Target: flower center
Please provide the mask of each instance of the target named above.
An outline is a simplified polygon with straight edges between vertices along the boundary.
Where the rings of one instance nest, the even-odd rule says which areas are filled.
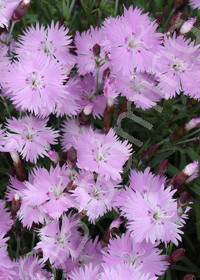
[[[183,70],[184,70],[184,64],[182,60],[178,58],[175,58],[175,59],[172,64],[171,66],[172,70],[177,71],[175,72],[179,72]]]
[[[37,71],[36,73],[35,71],[31,73],[30,77],[26,79],[26,83],[31,85],[32,87],[32,89],[36,90],[36,89],[40,90],[42,87],[46,87],[44,85],[44,76],[41,76]]]

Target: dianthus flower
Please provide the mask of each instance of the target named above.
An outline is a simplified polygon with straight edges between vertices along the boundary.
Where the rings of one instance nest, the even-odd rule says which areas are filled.
[[[89,264],[79,268],[77,268],[69,274],[69,279],[72,280],[95,280],[99,279],[99,271],[100,267],[96,266],[93,266],[90,262]]]
[[[17,151],[21,154],[23,158],[32,162],[36,163],[39,156],[43,157],[48,155],[47,153],[50,149],[50,144],[56,144],[56,137],[58,137],[58,132],[54,130],[47,126],[47,120],[43,120],[32,116],[26,116],[19,119],[15,119],[7,120],[7,126],[6,124],[7,132],[5,138],[6,142],[4,150],[10,152]]]
[[[24,280],[28,279],[41,280],[52,280],[54,279],[53,275],[49,272],[41,268],[45,265],[36,257],[34,256],[27,256],[29,257],[20,258],[18,262],[15,263],[15,267],[14,270],[16,274],[15,280]]]
[[[11,228],[13,224],[13,222],[11,218],[10,213],[7,212],[8,209],[5,208],[6,204],[5,206],[5,201],[1,200],[0,201],[0,234],[4,234],[5,235]]]
[[[79,220],[74,216],[66,216],[65,213],[62,217],[61,225],[59,220],[54,220],[47,224],[46,226],[39,230],[39,234],[41,241],[38,242],[35,249],[42,249],[43,255],[43,261],[49,260],[51,264],[57,267],[62,267],[69,257],[75,260],[79,255],[83,248],[86,241],[86,235],[81,237],[81,233],[78,230],[79,225],[80,227]]]
[[[46,117],[51,113],[54,113],[56,108],[57,103],[62,103],[63,99],[63,95],[65,95],[63,82],[65,77],[63,71],[58,63],[54,60],[48,57],[43,54],[38,54],[34,53],[23,57],[18,61],[12,63],[9,70],[5,75],[5,86],[9,89],[5,96],[11,99],[16,108],[24,111],[28,110],[28,111],[38,115]]]
[[[200,0],[190,0],[189,3],[189,4],[193,6],[193,8],[197,8],[200,9]]]
[[[103,115],[106,105],[106,99],[104,95],[103,94],[99,94],[96,92],[95,85],[95,79],[93,75],[91,74],[87,74],[89,75],[85,75],[80,81],[80,88],[78,94],[79,98],[78,103],[81,109],[83,110],[86,106],[91,105],[92,107],[92,114],[94,118],[98,117],[99,118]]]
[[[154,245],[149,242],[144,241],[140,242],[136,242],[130,232],[126,232],[128,233],[122,235],[122,238],[118,237],[109,241],[108,247],[104,249],[103,254],[103,261],[109,266],[114,266],[125,263],[126,264],[133,269],[133,276],[135,268],[140,268],[145,274],[149,274],[149,276],[154,277],[157,275],[162,275],[165,270],[167,269],[168,263],[164,260],[165,256],[161,255],[161,250],[157,249]]]
[[[118,74],[116,78],[117,82],[117,87],[118,89],[122,94],[124,96],[130,101],[134,102],[137,108],[141,107],[144,110],[156,105],[157,100],[158,101],[163,97],[160,90],[156,85],[156,81],[155,81],[154,77],[148,74],[140,72],[140,73],[133,72],[131,73],[130,71],[130,75],[123,76],[123,75]]]
[[[44,168],[40,168],[34,169],[32,174],[31,181],[25,181],[24,183],[26,187],[23,192],[24,198],[23,198],[26,204],[27,205],[39,207],[47,215],[54,219],[58,219],[63,213],[73,206],[73,199],[67,191],[67,186],[70,181],[69,176],[69,169],[68,171],[64,165],[62,168],[56,165],[56,168],[51,167],[49,171]]]
[[[18,39],[19,43],[16,44],[16,53],[21,56],[25,54],[29,55],[34,52],[40,54],[38,53],[42,53],[60,62],[63,68],[65,68],[65,72],[69,73],[75,62],[73,56],[69,52],[70,43],[72,42],[71,36],[68,35],[69,29],[63,26],[59,26],[59,21],[54,26],[54,22],[52,22],[51,25],[46,28],[46,30],[44,26],[39,27],[39,23],[36,23],[36,27],[33,26],[29,27],[25,30],[23,35],[20,35]]]
[[[5,234],[0,233],[0,280],[16,280],[16,274],[13,269],[15,265],[14,264],[10,259],[8,255],[7,249],[7,245],[6,242],[7,242],[9,238],[4,238],[3,235]]]
[[[75,207],[80,211],[85,210],[86,214],[89,218],[90,222],[95,223],[95,219],[99,218],[99,217],[104,215],[107,211],[111,210],[113,206],[113,202],[117,191],[115,188],[116,184],[111,180],[107,180],[102,176],[99,175],[95,180],[93,173],[89,172],[81,172],[74,181],[77,186],[73,192],[72,196],[75,198]]]
[[[111,63],[115,71],[122,70],[123,74],[125,75],[137,68],[137,71],[147,71],[151,67],[153,55],[159,44],[160,37],[160,33],[155,33],[157,27],[157,23],[151,21],[147,14],[142,14],[142,10],[135,8],[134,10],[132,6],[127,10],[125,7],[123,16],[118,18],[115,20],[111,20],[109,19],[104,22],[104,30],[106,35],[109,39],[111,43]]]
[[[77,165],[79,168],[98,173],[101,175],[106,177],[106,179],[112,178],[114,180],[120,180],[121,178],[120,173],[124,172],[123,171],[123,166],[130,156],[132,151],[132,147],[127,141],[121,142],[117,137],[112,129],[110,129],[107,135],[102,134],[94,131],[91,128],[90,131],[79,136],[77,143]]]
[[[197,77],[200,69],[198,61],[199,59],[199,46],[194,46],[194,43],[188,40],[185,40],[184,36],[175,37],[175,35],[171,38],[165,37],[164,42],[164,46],[161,46],[159,51],[155,54],[154,59],[154,69],[158,77],[159,82],[158,87],[161,88],[166,99],[175,96],[176,93],[179,94],[183,91],[192,97],[196,98],[200,98],[199,85]]]
[[[134,190],[130,187],[122,191],[118,201],[120,208],[128,220],[129,229],[133,232],[133,237],[136,242],[141,242],[145,240],[154,244],[157,242],[164,242],[166,246],[171,240],[175,245],[178,245],[178,241],[182,241],[180,234],[184,233],[179,228],[183,226],[184,220],[179,217],[177,209],[177,203],[173,196],[176,190],[171,191],[171,187],[165,188],[164,184],[159,185],[160,180],[153,180],[159,184],[154,187],[152,183],[153,181],[152,174],[150,174],[150,180],[147,180],[146,185],[139,185],[137,184],[140,180],[134,183]]]
[[[21,0],[1,0],[0,5],[0,27],[3,28],[4,28],[4,26],[8,27],[9,23],[10,20],[14,11],[17,7]]]
[[[76,61],[78,65],[78,68],[79,74],[84,75],[88,73],[94,73],[96,68],[100,68],[101,73],[103,73],[103,69],[104,70],[109,67],[109,55],[110,45],[108,39],[106,39],[104,35],[104,31],[100,28],[93,28],[93,26],[92,25],[88,31],[85,31],[81,33],[83,34],[76,33],[75,40],[75,45],[77,49],[77,53],[78,55]]]
[[[89,127],[85,125],[80,125],[78,119],[73,118],[65,121],[64,120],[63,129],[62,127],[63,134],[61,140],[62,147],[64,151],[68,151],[71,147],[75,147],[73,148],[77,149],[77,145],[76,144],[79,137],[82,133],[86,133],[89,129]]]

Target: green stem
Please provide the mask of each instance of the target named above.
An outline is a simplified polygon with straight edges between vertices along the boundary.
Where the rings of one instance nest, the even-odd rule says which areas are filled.
[[[7,41],[7,45],[9,45],[9,52],[10,50],[10,43],[11,37],[15,24],[14,20],[13,22],[12,20],[11,26],[9,32],[8,40]]]
[[[1,100],[2,98],[2,103],[3,103],[5,107],[9,117],[11,120],[12,117],[9,110],[8,105],[6,101],[6,100],[2,94],[0,94]]]
[[[33,230],[32,242],[31,247],[31,251],[33,249],[35,242],[35,237],[36,235],[34,231]]]
[[[115,18],[117,15],[118,10],[119,0],[115,0],[115,4],[114,13]]]
[[[96,67],[95,78],[95,93],[98,94],[98,83],[99,71],[99,67]]]
[[[16,255],[16,259],[20,258],[19,257],[20,243],[20,239],[21,238],[17,237],[17,244]]]

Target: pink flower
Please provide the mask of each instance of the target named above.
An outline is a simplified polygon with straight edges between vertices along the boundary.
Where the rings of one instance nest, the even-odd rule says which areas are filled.
[[[121,75],[119,72],[117,76],[116,75],[117,84],[117,88],[122,94],[124,96],[130,101],[134,102],[137,108],[141,107],[144,110],[156,105],[156,101],[157,103],[163,96],[160,90],[156,85],[156,83],[155,78],[151,75],[145,73],[139,72],[140,73],[134,72],[130,72],[130,74],[125,76]]]
[[[107,103],[109,106],[113,106],[115,102],[115,100],[119,94],[119,92],[116,87],[116,80],[112,77],[107,77],[105,80],[103,91],[104,91],[104,95],[107,99]]]
[[[43,120],[32,116],[26,116],[19,119],[14,118],[11,120],[7,120],[7,126],[6,124],[7,132],[5,138],[6,142],[4,150],[10,152],[17,151],[21,154],[23,158],[32,162],[36,163],[39,156],[43,157],[48,155],[47,153],[50,149],[50,144],[56,144],[56,137],[58,137],[58,132],[53,130],[47,126],[47,120]]]
[[[59,26],[59,21],[54,26],[54,22],[52,22],[51,25],[46,28],[46,30],[44,26],[39,27],[39,23],[36,23],[36,27],[32,26],[27,28],[24,32],[24,35],[20,35],[18,39],[19,43],[17,45],[16,52],[21,56],[25,55],[23,54],[29,55],[34,52],[40,54],[38,53],[42,53],[52,58],[57,60],[62,66],[68,74],[75,63],[75,59],[69,52],[70,43],[72,42],[71,36],[68,35],[69,29],[63,26]]]
[[[95,219],[96,219],[104,215],[108,211],[112,209],[113,205],[114,198],[116,194],[115,183],[111,180],[105,180],[105,178],[99,175],[95,180],[93,173],[89,172],[83,172],[76,177],[74,181],[77,186],[72,195],[75,199],[75,207],[80,211],[85,210],[90,222],[95,223]]]
[[[62,129],[63,133],[61,141],[62,147],[64,151],[68,151],[71,147],[75,147],[73,148],[77,149],[77,143],[79,136],[80,135],[87,132],[89,129],[89,127],[84,125],[85,126],[81,126],[79,123],[78,119],[76,119],[72,118],[65,121],[64,122],[63,127]]]
[[[74,205],[72,196],[66,191],[69,181],[70,183],[69,174],[69,169],[68,171],[64,165],[62,168],[56,165],[56,168],[51,167],[49,171],[44,168],[39,168],[34,170],[31,177],[31,181],[29,183],[28,181],[24,182],[26,188],[23,192],[24,197],[23,198],[26,205],[31,206],[40,207],[41,211],[45,213],[54,219],[58,219],[62,214]]]
[[[89,264],[82,267],[76,269],[69,274],[69,279],[72,280],[95,280],[99,279],[99,269],[101,269],[97,266],[93,266],[90,262]]]
[[[5,86],[10,89],[5,96],[9,97],[17,108],[23,111],[29,110],[28,111],[41,116],[47,116],[51,113],[54,113],[56,108],[57,104],[63,101],[64,89],[63,83],[64,81],[64,73],[60,66],[56,61],[48,57],[43,54],[38,54],[34,53],[23,57],[18,61],[12,64],[9,70],[5,75]]]
[[[140,268],[130,268],[128,265],[121,263],[120,264],[112,266],[108,265],[103,265],[103,271],[100,275],[100,276],[99,280],[126,280],[135,279],[150,280],[154,280],[158,278],[154,277],[156,278],[149,278],[149,275],[144,274],[143,271],[140,270]]]
[[[20,258],[18,262],[15,263],[16,268],[15,266],[14,271],[16,272],[16,276],[15,280],[29,279],[40,280],[46,280],[50,279],[53,280],[53,275],[49,272],[41,268],[44,266],[44,265],[41,260],[34,256],[30,256],[28,257]]]
[[[13,222],[11,218],[10,214],[5,207],[6,205],[4,200],[0,200],[0,234],[1,234],[5,235],[11,228],[13,224]]]
[[[132,6],[128,10],[124,7],[124,13],[122,17],[118,17],[116,20],[112,20],[108,19],[104,24],[104,28],[106,36],[110,39],[111,45],[111,62],[113,69],[117,72],[121,70],[124,75],[129,75],[129,72],[137,68],[137,71],[147,71],[151,66],[153,55],[159,44],[160,37],[160,33],[155,33],[157,27],[156,23],[151,21],[147,14],[142,14],[142,10],[135,8],[134,10]]]
[[[90,131],[79,136],[77,143],[77,165],[79,168],[94,172],[96,172],[101,175],[106,177],[106,179],[112,178],[114,180],[120,180],[121,178],[120,173],[124,172],[123,171],[123,166],[130,156],[132,151],[132,146],[126,141],[123,142],[119,141],[117,137],[112,129],[110,129],[107,135],[101,134],[90,129]]]
[[[106,99],[104,95],[97,92],[96,93],[95,83],[95,79],[93,75],[92,74],[88,74],[83,77],[83,78],[79,80],[79,86],[78,91],[75,92],[75,94],[77,94],[78,99],[77,101],[82,111],[86,106],[91,105],[92,107],[92,114],[94,118],[99,118],[103,115],[105,107],[106,107]]]
[[[67,260],[70,257],[75,260],[79,255],[83,248],[87,240],[85,236],[81,236],[81,234],[78,230],[79,223],[78,219],[74,216],[67,216],[64,214],[61,221],[57,220],[54,220],[47,224],[46,226],[39,230],[39,234],[41,241],[37,243],[35,249],[42,249],[43,255],[43,261],[49,260],[51,264],[57,267],[61,267]]]
[[[148,190],[142,193],[139,191],[135,191],[131,188],[122,191],[118,201],[120,208],[128,220],[129,229],[133,232],[133,237],[136,242],[142,242],[143,240],[150,241],[153,245],[157,242],[164,242],[166,246],[171,240],[177,247],[179,241],[181,241],[181,234],[183,233],[180,229],[183,225],[183,220],[179,219],[177,208],[177,204],[173,196],[176,190],[172,191],[170,187],[166,188],[164,185],[160,185],[160,190]]]
[[[161,46],[160,51],[155,54],[154,59],[154,69],[156,72],[159,79],[158,87],[161,88],[166,99],[175,96],[176,93],[179,94],[183,91],[192,97],[197,98],[200,96],[198,79],[199,67],[199,49],[198,51],[199,46],[194,46],[194,43],[184,39],[184,36],[180,36],[176,38],[174,34],[173,38],[169,38],[165,37],[164,46]]]
[[[200,6],[200,0],[190,0],[189,3],[191,5],[195,8],[198,8],[199,10]]]
[[[75,44],[77,49],[77,53],[78,55],[76,61],[78,65],[78,68],[79,74],[84,75],[88,73],[94,73],[96,68],[100,67],[100,70],[102,74],[104,70],[109,67],[109,51],[110,47],[109,40],[105,38],[103,30],[100,28],[93,28],[93,26],[92,25],[88,31],[85,31],[81,33],[83,34],[76,33],[75,40]],[[99,49],[96,52],[95,48]]]
[[[16,7],[17,7],[20,2],[20,0],[1,0],[0,7],[0,26],[1,28],[8,27],[9,23],[9,22]]]
[[[103,254],[103,260],[106,265],[115,267],[120,264],[126,264],[129,269],[131,268],[134,276],[134,270],[138,268],[146,274],[152,277],[155,277],[155,275],[162,275],[165,270],[167,269],[168,263],[164,260],[165,256],[161,255],[161,250],[157,249],[154,245],[145,241],[140,242],[136,242],[132,235],[128,232],[122,235],[122,238],[118,237],[109,241],[108,247],[104,249]]]

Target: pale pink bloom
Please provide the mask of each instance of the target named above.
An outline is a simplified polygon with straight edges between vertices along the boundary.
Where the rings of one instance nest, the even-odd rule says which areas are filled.
[[[109,67],[109,57],[110,45],[109,40],[105,38],[104,32],[102,28],[93,28],[93,26],[91,26],[89,30],[81,33],[77,32],[75,38],[75,45],[77,49],[77,51],[76,49],[78,55],[76,61],[78,65],[78,68],[79,74],[84,75],[88,73],[95,73],[96,68],[97,70],[97,64],[100,69],[101,75],[105,69]],[[98,48],[98,53],[96,56],[94,47]]]
[[[21,0],[0,0],[0,26],[1,28],[5,27],[3,26],[8,27],[9,23],[9,22],[16,7],[17,7]]]
[[[147,280],[154,280],[158,278],[156,277],[151,278],[150,279],[149,274],[145,274],[140,268],[132,268],[126,264],[122,263],[112,266],[110,265],[103,265],[103,271],[100,275],[100,276],[99,280],[131,280],[129,279],[136,280],[140,280],[138,279]]]
[[[151,66],[152,62],[153,54],[156,50],[160,42],[160,34],[155,32],[157,27],[156,23],[151,21],[147,14],[142,14],[142,10],[135,8],[134,10],[132,5],[128,10],[124,8],[124,15],[114,20],[107,19],[104,23],[104,30],[107,37],[110,41],[111,45],[111,63],[115,72],[117,72],[121,70],[124,75],[129,75],[129,72],[137,68],[137,71],[147,71]]]
[[[200,9],[200,0],[190,0],[189,3],[189,4],[193,6],[193,8],[197,8]]]
[[[90,129],[90,131],[79,136],[77,143],[77,165],[79,168],[94,172],[106,177],[106,179],[121,180],[121,175],[119,174],[123,172],[123,166],[128,159],[131,155],[132,151],[132,147],[127,140],[123,142],[120,141],[111,128],[107,135],[102,134],[97,132]]]
[[[23,57],[18,61],[14,62],[10,67],[9,71],[5,75],[5,85],[8,89],[6,97],[10,98],[17,109],[24,111],[28,110],[28,111],[38,115],[46,117],[51,113],[55,112],[57,104],[62,103],[65,92],[63,83],[65,78],[64,73],[60,66],[56,61],[48,57],[41,53],[33,53]]]
[[[68,151],[71,147],[74,147],[76,150],[77,148],[77,142],[80,135],[89,131],[89,127],[85,125],[80,125],[78,119],[73,118],[65,121],[64,122],[62,129],[63,132],[61,140],[62,147],[64,151]]]
[[[81,236],[81,234],[78,230],[79,225],[80,227],[79,221],[76,216],[70,216],[72,215],[67,216],[64,214],[61,221],[57,220],[54,220],[47,224],[46,226],[39,230],[40,241],[36,245],[35,249],[42,249],[43,255],[43,260],[45,261],[49,258],[50,263],[56,267],[63,267],[63,265],[68,259],[70,256],[73,260],[77,259],[85,244],[87,240],[85,236]]]
[[[61,167],[60,168],[58,164],[55,169],[52,166],[49,171],[44,168],[38,168],[33,170],[32,177],[30,182],[26,181],[24,183],[26,187],[23,192],[23,199],[27,206],[35,207],[39,207],[46,215],[54,219],[58,219],[62,214],[70,208],[74,206],[73,199],[71,195],[66,191],[67,187],[70,182],[69,174],[69,170],[66,169],[66,166]]]
[[[107,266],[116,266],[119,264],[125,264],[131,268],[133,273],[136,268],[138,268],[146,274],[152,277],[155,277],[155,275],[162,275],[167,268],[168,264],[165,260],[165,256],[160,254],[162,251],[157,248],[149,242],[144,241],[140,242],[136,242],[132,235],[128,232],[123,234],[121,238],[119,236],[115,239],[111,239],[108,245],[103,251],[103,260]]]
[[[200,124],[200,118],[195,118],[191,119],[188,123],[185,124],[184,128],[187,132],[194,128]]]
[[[96,266],[94,266],[90,263],[87,265],[83,266],[79,268],[77,268],[69,274],[69,279],[72,280],[100,280],[99,275],[99,271],[100,267]]]
[[[88,74],[83,77],[83,78],[79,80],[79,89],[74,93],[77,95],[78,99],[77,101],[82,111],[86,106],[91,105],[92,105],[92,114],[94,118],[99,118],[103,115],[106,105],[106,99],[104,95],[97,92],[96,93],[95,83],[95,79],[93,75],[92,74]]]
[[[21,56],[25,55],[23,54],[29,55],[33,52],[38,53],[42,53],[54,59],[55,59],[61,63],[63,69],[65,69],[65,73],[69,74],[70,70],[71,70],[75,63],[75,58],[69,52],[70,44],[72,40],[70,35],[68,35],[69,29],[63,26],[59,26],[59,21],[55,25],[52,21],[51,25],[46,28],[43,26],[39,26],[39,23],[37,22],[35,27],[33,26],[29,27],[25,30],[23,35],[20,35],[18,39],[19,43],[16,44],[16,53]]]
[[[1,234],[5,235],[12,227],[13,223],[13,219],[12,221],[9,211],[8,213],[8,209],[4,208],[6,207],[6,202],[4,200],[0,200],[0,234]]]
[[[77,186],[73,192],[72,196],[75,198],[75,207],[80,211],[85,210],[90,222],[95,224],[95,220],[101,216],[103,216],[107,211],[112,210],[114,199],[116,195],[117,191],[115,188],[116,184],[111,180],[107,180],[102,176],[98,175],[98,176],[95,180],[93,173],[89,172],[82,172],[75,178],[74,182]]]
[[[156,105],[156,101],[157,103],[163,96],[160,89],[156,86],[156,82],[155,77],[151,75],[146,73],[138,72],[140,73],[134,72],[130,72],[130,74],[128,75],[123,75],[119,72],[116,77],[117,83],[117,87],[118,91],[122,93],[122,95],[126,97],[129,101],[134,102],[137,108],[141,107],[140,108],[144,110]]]
[[[164,185],[160,185],[160,190],[154,191],[149,190],[146,192],[135,191],[131,188],[127,188],[126,190],[123,190],[119,196],[118,204],[125,216],[128,220],[129,229],[133,232],[133,237],[136,242],[142,242],[143,240],[150,241],[153,245],[157,242],[164,242],[166,246],[171,240],[177,247],[179,241],[181,241],[181,234],[184,234],[180,229],[183,225],[183,220],[180,220],[178,214],[176,201],[173,196],[176,190],[172,191],[170,187],[166,188]]]
[[[18,262],[15,263],[15,266],[14,270],[16,274],[16,276],[15,280],[24,280],[28,279],[41,280],[52,280],[54,279],[52,274],[49,272],[43,269],[42,269],[44,265],[41,260],[34,256],[27,256],[19,259]]]
[[[183,90],[185,94],[198,99],[200,95],[198,78],[199,72],[199,55],[198,45],[194,46],[194,43],[189,40],[185,40],[184,36],[175,37],[175,35],[171,38],[165,37],[164,42],[164,46],[161,46],[159,52],[155,53],[154,60],[154,70],[157,74],[159,83],[158,86],[163,92],[166,99],[174,96],[181,93]]]
[[[58,136],[58,132],[54,130],[47,126],[47,120],[40,119],[33,116],[26,116],[19,119],[12,118],[14,119],[7,120],[7,124],[6,126],[7,132],[5,137],[6,143],[4,147],[4,151],[12,152],[13,151],[17,151],[21,154],[23,158],[32,162],[36,163],[39,156],[43,157],[48,156],[48,152],[50,149],[50,144],[56,144],[56,139]]]

